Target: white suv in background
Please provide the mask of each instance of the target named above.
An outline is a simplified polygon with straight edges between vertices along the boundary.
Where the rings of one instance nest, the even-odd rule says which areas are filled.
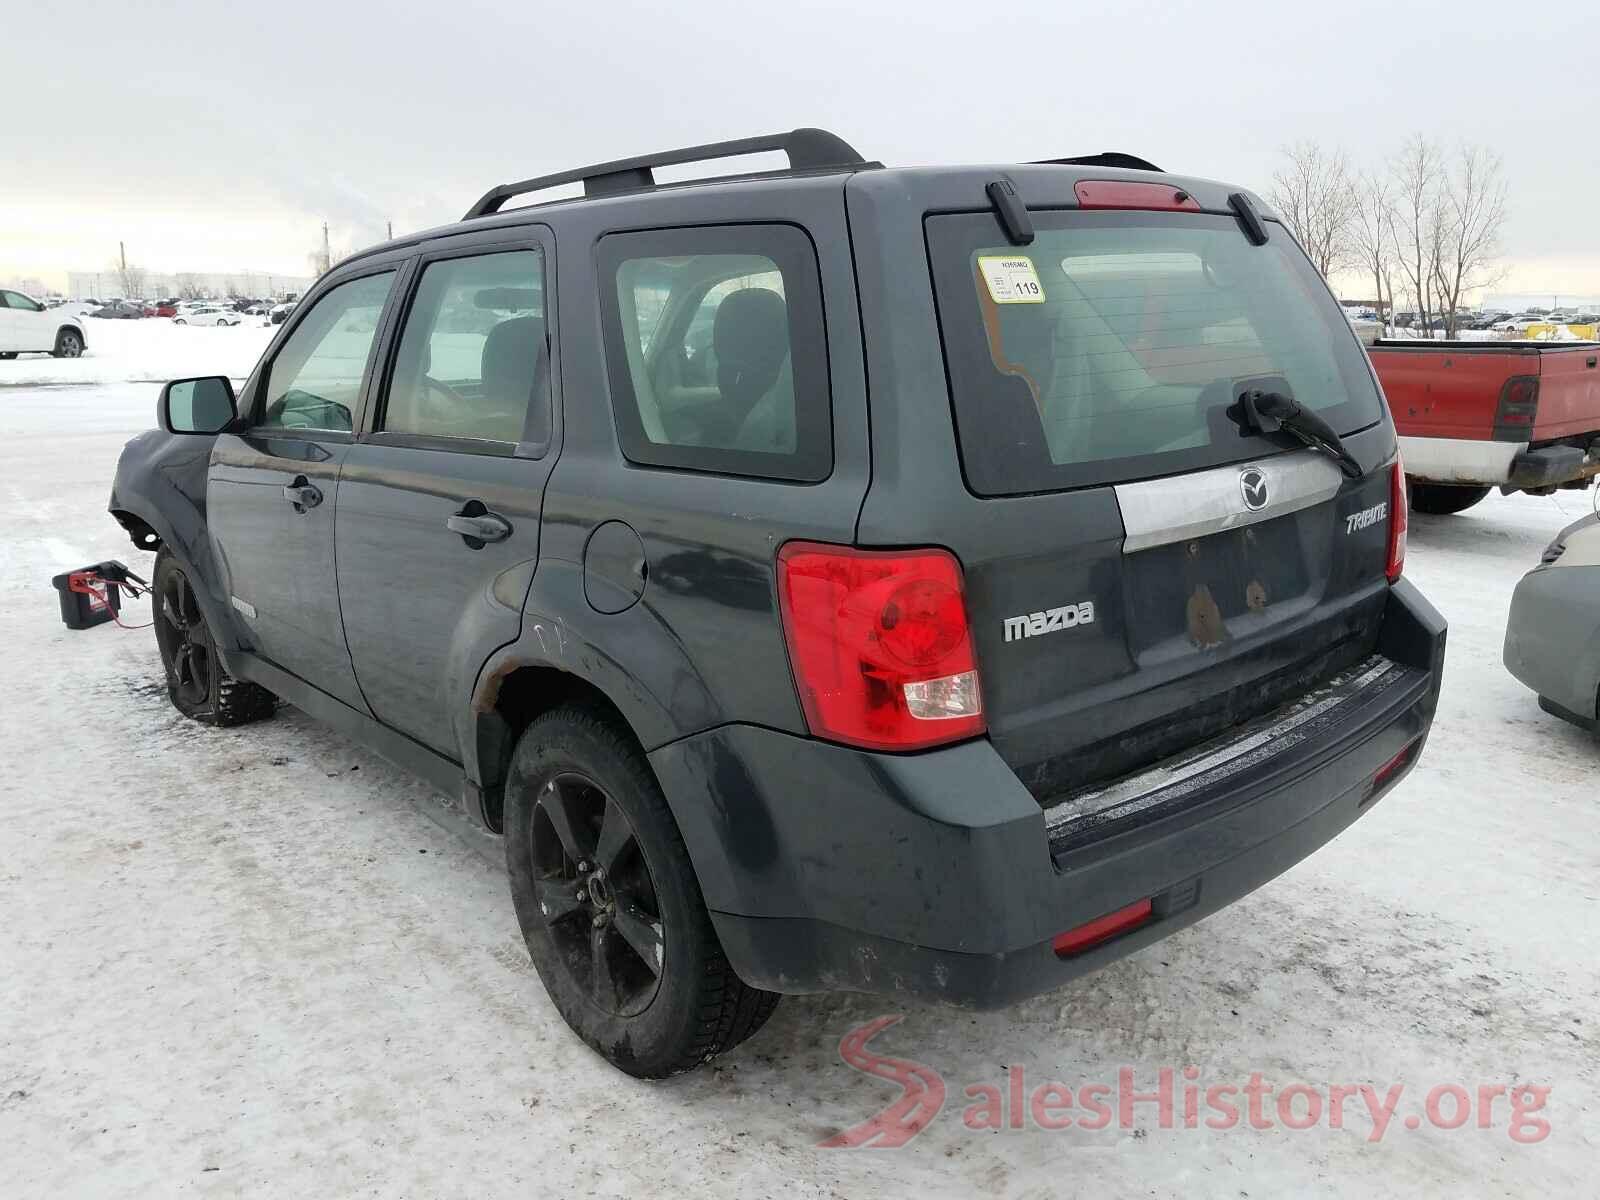
[[[78,318],[60,309],[47,309],[39,302],[17,291],[0,290],[0,359],[16,358],[17,354],[30,352],[49,353],[57,357],[76,358],[82,354],[86,344],[83,326]]]

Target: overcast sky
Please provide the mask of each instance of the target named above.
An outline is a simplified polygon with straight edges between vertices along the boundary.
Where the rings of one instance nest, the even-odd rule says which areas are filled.
[[[125,239],[130,260],[153,270],[303,272],[327,219],[336,252],[378,241],[389,219],[398,233],[454,219],[491,183],[649,150],[808,125],[823,125],[886,164],[1019,161],[1116,148],[1149,158],[1166,168],[1267,189],[1282,146],[1305,137],[1344,147],[1358,164],[1379,167],[1410,132],[1483,142],[1502,154],[1511,188],[1507,290],[1600,293],[1600,73],[1593,63],[1600,10],[1589,4],[1323,2],[1315,5],[1048,1],[888,4],[681,0],[676,5],[618,0],[223,2],[9,0],[0,31],[0,280],[32,275],[60,287],[65,269],[105,269]]]

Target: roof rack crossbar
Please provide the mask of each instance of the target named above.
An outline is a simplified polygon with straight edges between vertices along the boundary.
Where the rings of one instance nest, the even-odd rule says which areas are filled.
[[[1097,154],[1037,161],[1034,165],[1083,165],[1160,172],[1161,168],[1143,158],[1117,151],[1107,151]]]
[[[582,181],[587,196],[603,195],[654,186],[653,168],[781,150],[787,154],[791,171],[808,171],[868,165],[859,153],[835,134],[816,128],[800,128],[791,131],[671,150],[598,164],[497,186],[483,195],[465,214],[464,221],[496,213],[506,201],[516,196]]]

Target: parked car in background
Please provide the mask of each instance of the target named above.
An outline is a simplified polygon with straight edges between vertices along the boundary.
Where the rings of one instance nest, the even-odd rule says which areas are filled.
[[[1508,618],[1503,655],[1508,671],[1537,694],[1542,709],[1593,732],[1600,732],[1600,515],[1590,514],[1561,531],[1543,552],[1540,563],[1527,573],[1515,588]]]
[[[236,313],[229,309],[211,305],[204,305],[178,311],[173,319],[173,325],[216,326],[231,326],[242,323],[242,314]]]
[[[97,318],[112,319],[138,319],[144,316],[143,306],[119,300],[109,302],[98,307],[90,315]]]
[[[49,353],[57,357],[74,358],[81,355],[86,345],[85,330],[77,317],[63,310],[51,310],[29,296],[13,290],[0,290],[0,358],[13,359],[20,353]]]
[[[270,311],[273,306],[271,302],[265,301],[253,301],[244,309],[245,315],[258,316],[266,316]]]
[[[1496,331],[1514,333],[1524,333],[1529,329],[1536,325],[1549,323],[1547,318],[1542,315],[1534,316],[1525,314],[1502,320],[1491,327]]]
[[[1370,345],[1384,335],[1384,326],[1372,315],[1363,315],[1345,309],[1347,319],[1360,340],[1366,345]]]
[[[161,392],[159,425],[123,450],[109,509],[154,563],[155,636],[174,708],[199,722],[239,725],[289,701],[422,775],[503,841],[513,908],[553,1005],[587,1043],[624,1071],[651,1078],[693,1068],[759,1029],[782,994],[851,989],[994,1009],[1055,988],[1191,924],[1265,883],[1366,815],[1418,761],[1440,695],[1446,623],[1403,573],[1408,513],[1393,424],[1360,343],[1310,260],[1263,201],[1217,183],[1090,159],[1010,166],[878,168],[826,131],[803,130],[635,159],[492,188],[459,223],[352,255],[317,282],[237,395],[226,377],[178,379]],[[792,171],[641,187],[661,165],[781,149]],[[504,202],[582,177],[589,196],[503,213]],[[1298,904],[1303,929],[1322,928],[1323,897]]]
[[[282,324],[297,307],[298,301],[288,301],[269,308],[268,315],[271,323],[275,325]]]
[[[145,306],[144,313],[145,317],[157,317],[170,318],[176,316],[178,311],[176,305],[168,301],[159,301],[152,304]]]

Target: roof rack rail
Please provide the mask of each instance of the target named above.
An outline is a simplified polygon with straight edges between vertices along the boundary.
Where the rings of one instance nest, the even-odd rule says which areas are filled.
[[[1115,151],[1106,151],[1098,154],[1055,159],[1039,160],[1034,165],[1075,165],[1096,166],[1160,172],[1161,168],[1145,159],[1132,155]]]
[[[791,131],[671,150],[598,164],[549,175],[496,186],[482,196],[466,213],[463,221],[493,214],[508,200],[519,195],[582,181],[586,196],[598,196],[655,186],[653,168],[773,151],[786,152],[792,172],[871,166],[855,149],[835,134],[816,128],[800,128]]]

